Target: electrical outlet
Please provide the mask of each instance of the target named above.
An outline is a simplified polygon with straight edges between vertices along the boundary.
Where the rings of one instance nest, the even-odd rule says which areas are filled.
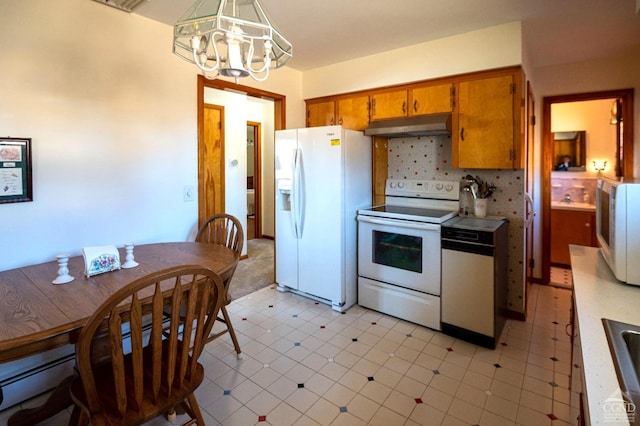
[[[183,187],[183,196],[184,202],[190,202],[195,200],[197,195],[195,190],[195,186],[188,185]]]

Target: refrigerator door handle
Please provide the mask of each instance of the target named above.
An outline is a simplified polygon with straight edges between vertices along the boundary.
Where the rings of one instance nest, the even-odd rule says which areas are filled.
[[[294,234],[297,239],[301,239],[301,199],[300,195],[301,191],[301,167],[300,163],[301,159],[301,153],[300,149],[295,149],[293,160],[293,173],[291,197],[291,209],[292,213],[291,215],[293,223]]]

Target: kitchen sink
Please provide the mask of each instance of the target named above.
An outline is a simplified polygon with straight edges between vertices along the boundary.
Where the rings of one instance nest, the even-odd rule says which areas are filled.
[[[629,402],[634,404],[635,418],[634,424],[640,424],[640,414],[637,412],[640,407],[640,326],[620,322],[603,318],[602,320],[609,345],[620,386],[623,391],[623,397]]]

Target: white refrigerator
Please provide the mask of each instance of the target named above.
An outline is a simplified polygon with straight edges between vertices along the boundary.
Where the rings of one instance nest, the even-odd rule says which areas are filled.
[[[360,132],[344,129],[340,126],[327,126],[276,131],[275,148],[276,210],[275,220],[276,224],[275,250],[276,262],[275,275],[279,290],[298,293],[331,305],[334,310],[345,311],[357,301],[357,228],[356,215],[358,209],[370,207],[372,191],[372,150],[371,139]]]

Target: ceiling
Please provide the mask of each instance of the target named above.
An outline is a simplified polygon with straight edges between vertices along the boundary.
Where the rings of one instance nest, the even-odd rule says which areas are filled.
[[[272,19],[272,23],[293,45],[293,59],[286,65],[302,71],[436,39],[515,21],[522,21],[524,47],[533,67],[580,61],[622,52],[640,44],[640,0],[482,0],[364,0],[260,0]],[[135,13],[170,25],[174,24],[195,0],[149,0],[136,9]]]

